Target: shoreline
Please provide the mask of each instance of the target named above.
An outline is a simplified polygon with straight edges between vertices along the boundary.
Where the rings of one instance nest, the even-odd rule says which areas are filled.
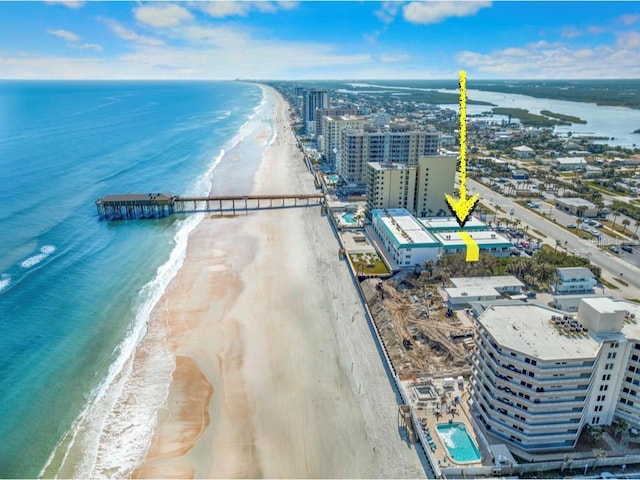
[[[337,256],[337,244],[330,227],[316,207],[255,212],[230,218],[205,217],[190,236],[184,263],[154,311],[152,322],[162,321],[167,329],[167,345],[178,360],[165,407],[159,411],[153,441],[142,464],[133,473],[133,478],[181,477],[425,477],[417,452],[408,448],[396,432],[397,403],[368,329],[348,272]],[[305,167],[288,120],[288,103],[270,87],[261,86],[274,102],[275,140],[263,150],[261,163],[254,177],[252,193],[314,193],[313,179]],[[243,141],[263,144],[270,130],[259,128]]]

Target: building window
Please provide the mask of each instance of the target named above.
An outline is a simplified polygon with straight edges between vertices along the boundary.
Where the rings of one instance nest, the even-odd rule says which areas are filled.
[[[610,374],[606,374],[602,376],[602,381],[605,381],[610,380],[611,375]]]
[[[609,352],[607,356],[608,359],[612,359],[616,358],[616,352]]]

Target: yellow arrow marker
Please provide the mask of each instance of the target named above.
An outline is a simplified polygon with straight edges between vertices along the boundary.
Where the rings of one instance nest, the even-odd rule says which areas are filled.
[[[467,246],[466,259],[467,262],[473,262],[479,260],[479,247],[478,245],[471,236],[471,235],[466,232],[459,232],[459,235],[466,245]]]
[[[460,173],[459,177],[460,183],[459,191],[460,197],[457,201],[451,195],[445,194],[446,201],[461,227],[465,224],[479,200],[479,193],[467,199],[466,192],[466,72],[460,71],[459,77],[460,97]]]

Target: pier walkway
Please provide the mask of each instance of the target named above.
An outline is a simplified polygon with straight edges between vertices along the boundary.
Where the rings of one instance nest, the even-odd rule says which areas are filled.
[[[108,195],[96,200],[97,211],[100,220],[124,220],[162,218],[175,214],[203,212],[232,212],[274,208],[305,207],[325,204],[325,196],[319,193],[309,194],[282,194],[188,197],[182,197],[167,193],[150,193],[148,194],[130,194]]]

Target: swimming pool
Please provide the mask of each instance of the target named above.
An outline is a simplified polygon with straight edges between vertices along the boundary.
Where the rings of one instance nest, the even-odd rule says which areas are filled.
[[[352,224],[357,223],[357,219],[355,217],[356,214],[352,212],[347,212],[342,215],[342,218],[345,223],[349,223]]]
[[[447,424],[440,424],[436,426],[437,433],[443,443],[446,447],[450,457],[455,463],[466,463],[479,462],[481,459],[481,455],[475,442],[469,434],[464,424],[460,423],[451,423]]]
[[[340,179],[338,175],[326,175],[327,180],[331,183],[338,183]]]

